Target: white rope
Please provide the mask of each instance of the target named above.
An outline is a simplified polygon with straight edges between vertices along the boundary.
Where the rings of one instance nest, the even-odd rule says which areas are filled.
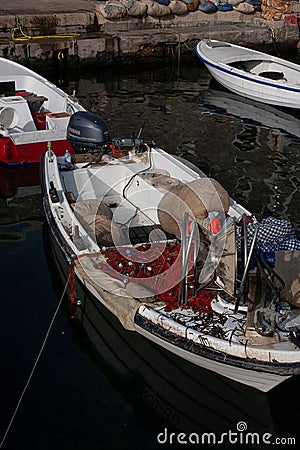
[[[69,275],[61,297],[58,304],[56,309],[53,315],[49,326],[39,352],[36,359],[31,371],[24,388],[20,396],[7,428],[0,444],[0,448],[2,448],[5,441],[18,411],[24,396],[30,383],[38,363],[42,354],[50,333],[59,310],[66,291],[69,283],[70,275]]]
[[[181,35],[178,33],[175,34],[178,36],[179,40],[179,47],[182,42],[186,48],[191,51],[194,52],[194,48],[190,47],[186,42],[187,41],[181,40]]]

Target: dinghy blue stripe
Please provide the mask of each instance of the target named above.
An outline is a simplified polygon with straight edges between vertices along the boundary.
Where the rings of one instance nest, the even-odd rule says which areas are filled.
[[[282,85],[279,85],[265,81],[254,79],[238,73],[232,71],[219,66],[208,61],[199,54],[197,50],[196,51],[196,52],[199,58],[206,64],[220,71],[230,74],[230,75],[245,79],[254,83],[260,84],[286,90],[295,92],[300,93],[300,88],[294,88]]]

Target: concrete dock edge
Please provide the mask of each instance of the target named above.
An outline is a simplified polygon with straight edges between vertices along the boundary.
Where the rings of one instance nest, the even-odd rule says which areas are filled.
[[[299,40],[299,31],[298,16],[284,17],[278,21],[267,21],[262,18],[260,12],[245,14],[235,11],[207,14],[197,11],[181,16],[170,15],[158,18],[147,15],[143,17],[135,17],[125,16],[116,20],[106,20],[101,13],[100,6],[104,3],[90,0],[75,0],[71,3],[67,1],[63,4],[41,0],[38,5],[34,5],[33,0],[26,2],[27,12],[21,2],[17,0],[13,7],[5,9],[0,19],[0,56],[23,62],[37,61],[45,63],[62,62],[67,61],[75,66],[96,63],[102,65],[125,64],[134,64],[166,61],[179,57],[191,56],[197,40],[204,38],[215,38],[266,51],[276,42],[283,51],[294,49],[296,51]]]

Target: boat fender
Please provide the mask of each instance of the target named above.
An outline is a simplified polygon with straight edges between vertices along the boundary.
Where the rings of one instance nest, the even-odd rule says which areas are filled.
[[[53,203],[55,203],[59,202],[59,199],[57,191],[55,187],[54,188],[54,184],[52,180],[50,183],[50,187],[49,192],[50,198]]]

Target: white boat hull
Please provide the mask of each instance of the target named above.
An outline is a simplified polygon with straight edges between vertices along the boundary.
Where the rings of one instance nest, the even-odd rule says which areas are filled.
[[[278,129],[282,134],[300,138],[300,118],[299,111],[293,111],[293,115],[290,111],[282,111],[281,109],[261,103],[259,104],[254,101],[245,99],[240,96],[222,89],[216,89],[211,88],[201,92],[198,99],[199,105],[217,114],[231,117],[243,124],[258,126],[263,128]]]
[[[235,93],[245,97],[259,102],[282,107],[300,109],[300,66],[256,51],[225,43],[226,57],[222,56],[221,45],[218,40],[211,43],[219,43],[220,47],[210,49],[208,43],[212,41],[199,41],[196,50],[198,57],[202,60],[213,77],[223,86]],[[284,73],[292,74],[292,81],[284,79],[278,80],[273,80],[260,75],[247,67],[247,71],[237,68],[232,65],[235,61],[245,63],[247,66],[251,62],[260,61],[261,72],[265,69],[268,71],[275,70]]]

